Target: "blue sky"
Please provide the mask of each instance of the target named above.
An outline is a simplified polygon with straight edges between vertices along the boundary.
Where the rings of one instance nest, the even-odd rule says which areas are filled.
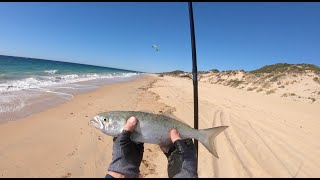
[[[102,3],[0,3],[0,54],[6,55],[21,56],[98,65],[149,72],[173,71],[177,69],[187,71],[192,71],[192,63],[188,7],[187,3]],[[237,69],[251,70],[259,68],[265,65],[282,62],[291,63],[308,63],[320,65],[320,3],[194,3],[194,14],[197,48],[198,70],[209,70],[215,68],[222,70]],[[161,51],[155,52],[152,48],[153,43],[159,45]]]

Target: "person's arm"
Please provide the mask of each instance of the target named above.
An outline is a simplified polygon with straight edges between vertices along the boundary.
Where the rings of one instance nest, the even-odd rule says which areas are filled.
[[[173,143],[173,145],[168,152],[169,153],[165,153],[168,159],[168,177],[171,178],[196,178],[198,177],[197,168],[197,164],[195,147],[192,140],[191,139],[181,140],[181,138],[179,133],[176,129],[172,129],[170,133],[170,136]]]
[[[139,169],[142,160],[144,149],[144,144],[142,143],[137,144],[137,143],[131,141],[130,136],[136,126],[138,122],[137,118],[132,117],[130,118],[129,118],[125,126],[123,131],[119,136],[119,137],[113,139],[114,142],[113,147],[113,157],[108,169],[108,173],[105,178],[111,177],[118,178],[139,177],[140,170]]]

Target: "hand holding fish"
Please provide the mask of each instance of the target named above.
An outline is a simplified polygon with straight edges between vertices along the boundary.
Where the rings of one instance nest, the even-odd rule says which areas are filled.
[[[142,162],[144,143],[158,144],[168,159],[168,177],[197,177],[197,169],[195,149],[194,145],[191,139],[196,139],[204,145],[211,154],[218,158],[218,155],[214,146],[214,138],[229,126],[221,126],[205,129],[197,130],[180,121],[164,115],[135,111],[111,111],[97,114],[91,121],[92,125],[107,135],[114,137],[113,158],[108,170],[114,172],[118,172],[117,177],[139,177],[139,167]]]
[[[215,149],[214,142],[214,138],[229,126],[222,126],[214,127],[206,129],[195,129],[182,122],[167,116],[163,115],[137,111],[110,111],[108,112],[104,112],[97,115],[91,121],[92,125],[107,135],[111,136],[116,137],[121,133],[126,122],[130,117],[135,117],[140,120],[130,137],[132,141],[146,143],[157,144],[164,149],[168,150],[168,147],[172,147],[172,142],[168,134],[171,129],[177,129],[181,135],[181,140],[190,139],[196,139],[205,146],[208,151],[216,157],[218,158],[218,155]]]
[[[130,136],[133,131],[137,125],[138,121],[135,117],[130,117],[127,121],[121,133],[117,138],[116,136],[113,140],[114,144],[113,145],[113,157],[109,167],[108,170],[109,171],[106,177],[110,176],[119,178],[121,177],[125,178],[132,177],[139,177],[139,168],[142,160],[144,149],[144,143],[136,143],[132,141],[131,142]]]
[[[168,159],[168,164],[167,169],[169,178],[198,178],[197,169],[196,151],[192,140],[190,139],[182,140],[180,134],[177,129],[172,129],[170,132],[170,138],[173,144],[173,145],[167,153],[164,150],[164,153]]]
[[[143,155],[144,149],[144,144],[142,143],[137,144],[131,141],[130,136],[134,130],[138,122],[138,120],[134,117],[130,117],[127,121],[123,128],[122,132],[119,136],[114,138],[113,151],[113,158],[108,169],[108,173],[106,177],[126,178],[131,177],[139,177],[139,167],[141,163]],[[168,174],[169,178],[178,177],[198,177],[197,172],[196,157],[194,145],[191,139],[181,140],[180,134],[177,129],[172,129],[169,135],[173,145],[167,153],[164,150],[164,153],[168,159]]]

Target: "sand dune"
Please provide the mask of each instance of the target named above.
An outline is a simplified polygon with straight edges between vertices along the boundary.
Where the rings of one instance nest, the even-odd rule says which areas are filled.
[[[307,102],[296,102],[290,99],[285,99],[275,96],[270,96],[254,93],[220,85],[204,83],[199,82],[199,128],[208,128],[213,126],[226,125],[230,126],[223,133],[217,136],[215,145],[220,158],[216,159],[206,151],[202,145],[200,145],[199,166],[199,177],[319,177],[320,164],[318,163],[320,155],[320,144],[318,140],[320,136],[319,130],[320,126],[319,118],[320,112],[320,108],[319,104],[311,104]],[[193,108],[192,81],[185,79],[166,76],[157,82],[151,90],[161,96],[160,101],[176,108],[175,115],[193,127]]]
[[[96,114],[104,111],[115,110],[124,110],[147,111],[156,113],[169,112],[193,127],[193,106],[192,81],[187,79],[165,76],[149,75],[131,82],[125,82],[108,85],[91,92],[78,95],[71,101],[56,107],[16,121],[0,124],[0,177],[104,177],[112,155],[112,138],[103,134],[88,124],[90,119]],[[216,160],[200,143],[199,162],[199,177],[320,177],[320,170],[320,144],[318,140],[320,138],[319,103],[312,103],[255,93],[221,85],[199,82],[199,108],[200,128],[209,128],[214,126],[225,125],[230,127],[216,137],[215,145],[220,158]],[[144,159],[141,166],[141,177],[167,177],[166,169],[167,159],[156,145],[146,144],[145,148]]]
[[[314,103],[319,103],[320,99],[320,68],[314,65],[306,64],[280,64],[268,65],[253,71],[235,70],[223,71],[219,72],[218,70],[208,71],[198,73],[198,81],[213,84],[222,85],[256,93],[261,94],[281,97],[287,99],[291,99],[295,101]],[[192,74],[187,72],[179,71],[173,71],[175,72],[163,73],[176,77],[182,77],[188,79],[192,79]]]

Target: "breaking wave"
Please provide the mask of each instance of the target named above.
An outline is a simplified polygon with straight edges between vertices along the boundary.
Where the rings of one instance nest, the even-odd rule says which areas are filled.
[[[6,83],[0,83],[0,93],[3,92],[9,92],[23,90],[38,88],[48,87],[53,86],[86,81],[98,79],[103,79],[124,78],[129,78],[140,74],[138,73],[118,73],[98,74],[94,73],[92,74],[80,74],[82,75],[76,74],[63,75],[51,76],[40,76],[30,77],[23,79],[5,82]],[[53,74],[57,72],[57,70],[48,70],[48,73],[53,73]]]

